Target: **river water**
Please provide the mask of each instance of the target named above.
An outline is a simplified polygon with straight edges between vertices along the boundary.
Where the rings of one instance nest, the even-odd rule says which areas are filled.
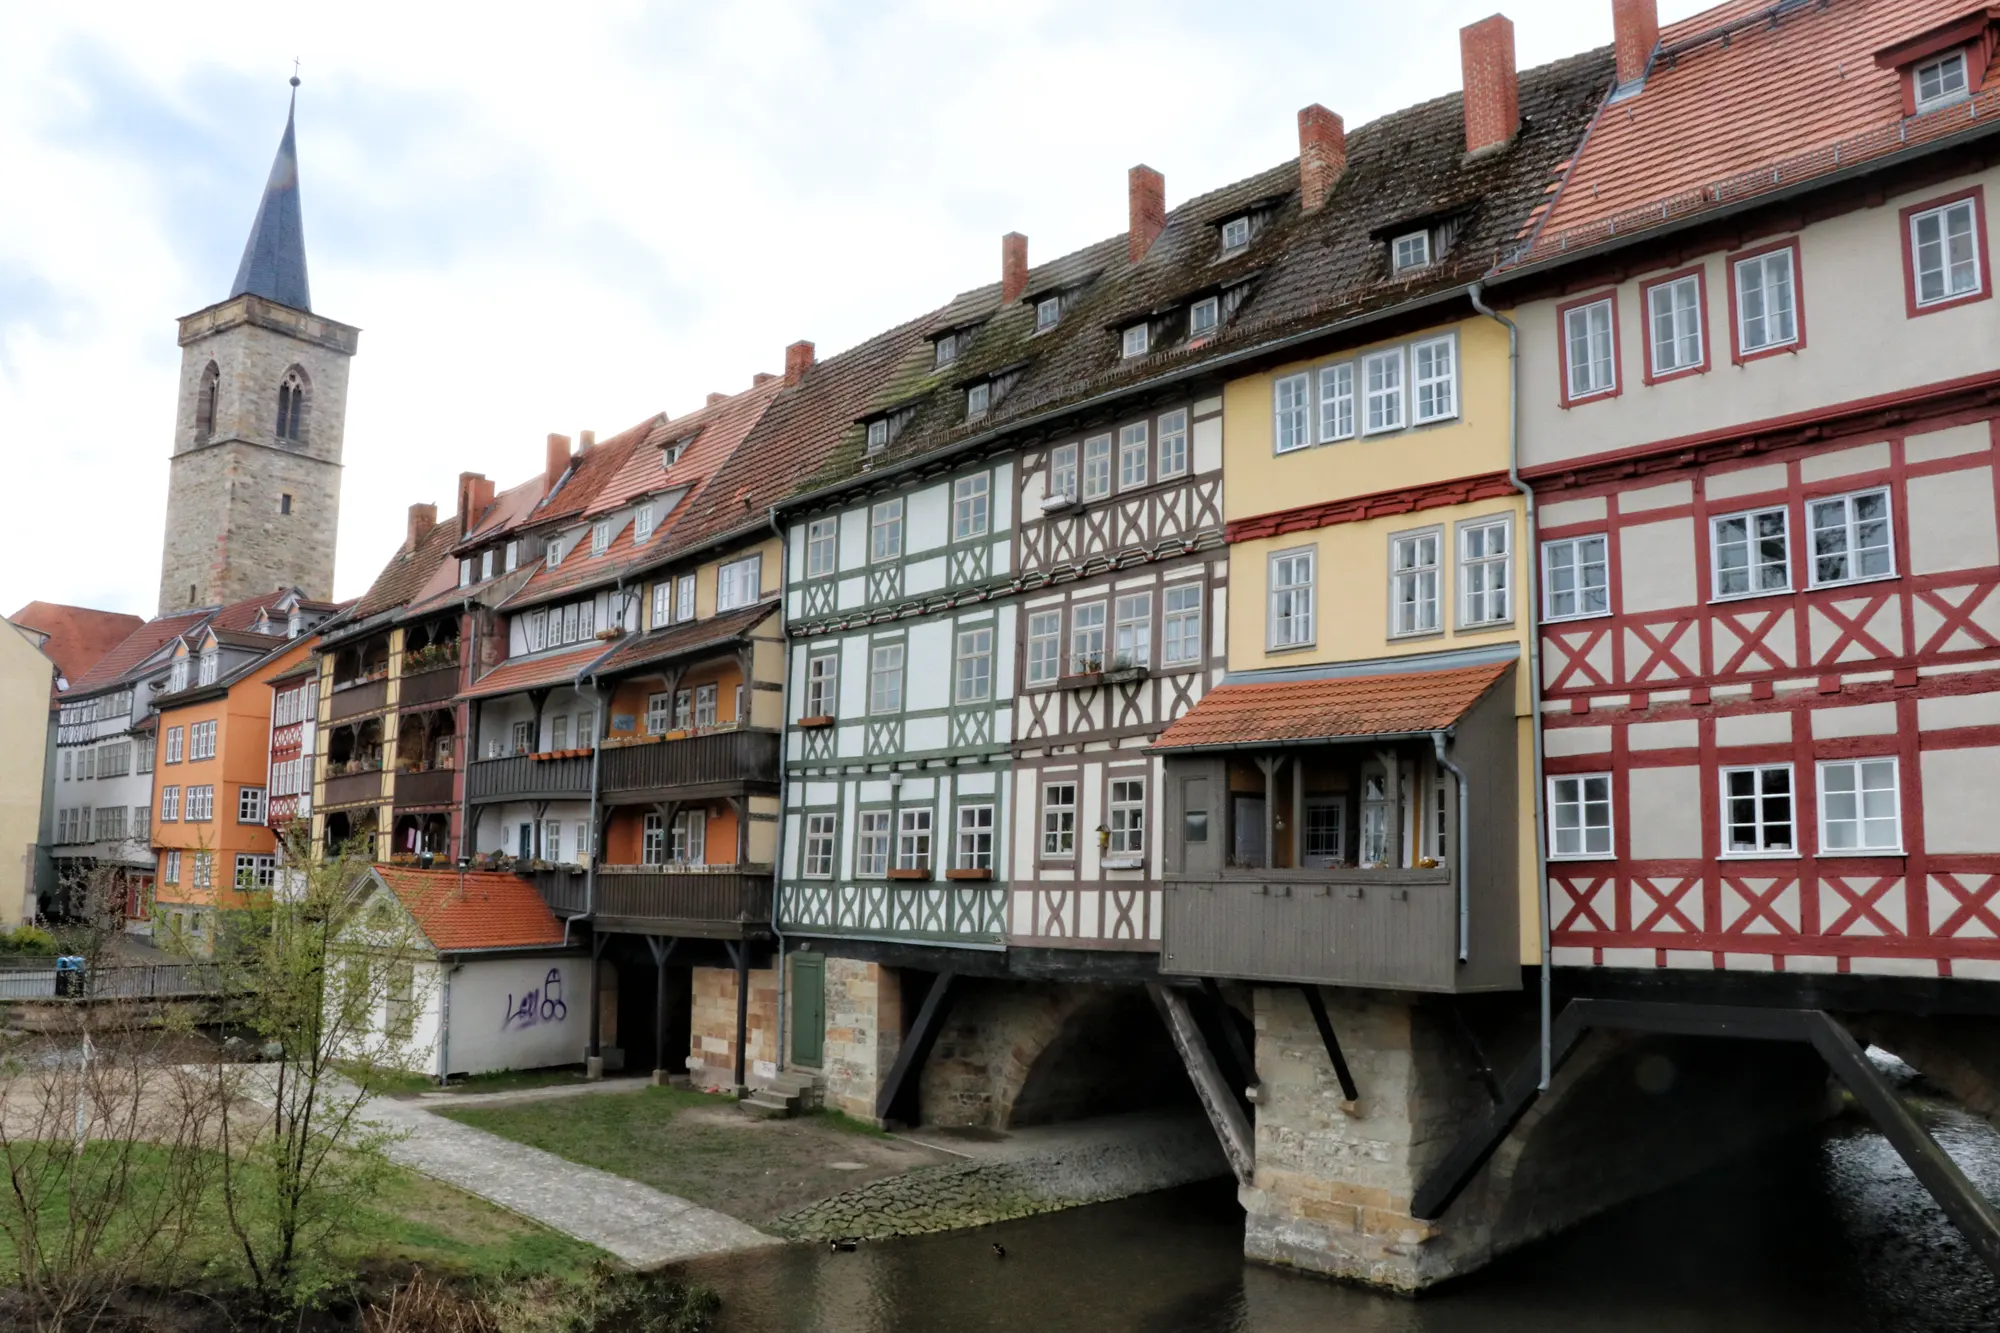
[[[1385,1296],[1244,1262],[1233,1182],[1218,1182],[957,1233],[866,1244],[849,1254],[798,1244],[686,1265],[679,1271],[720,1293],[724,1333],[1274,1333],[1808,1333],[1991,1333],[2000,1327],[2000,1288],[1884,1139],[1864,1124],[1845,1118],[1670,1190],[1615,1210],[1418,1300]],[[1925,1113],[1934,1133],[1990,1198],[2000,1198],[2000,1134],[1956,1110],[1932,1106]]]

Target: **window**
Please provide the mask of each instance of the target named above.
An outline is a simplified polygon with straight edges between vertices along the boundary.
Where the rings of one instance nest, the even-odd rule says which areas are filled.
[[[1792,768],[1787,764],[1740,768],[1727,768],[1722,771],[1725,837],[1725,854],[1744,855],[1794,852]]]
[[[1104,665],[1106,604],[1100,601],[1075,606],[1072,612],[1070,674],[1085,674],[1102,672]]]
[[[562,823],[558,820],[548,820],[544,822],[543,835],[542,860],[553,862],[562,860]]]
[[[1049,496],[1067,496],[1073,498],[1077,495],[1078,469],[1078,446],[1073,443],[1057,447],[1051,452],[1048,491]]]
[[[1811,582],[1815,587],[1893,575],[1894,564],[1889,495],[1886,489],[1811,501],[1807,503],[1812,557]]]
[[[1145,782],[1143,778],[1113,780],[1110,784],[1108,851],[1115,856],[1123,855],[1138,856],[1144,854],[1145,802]]]
[[[1403,356],[1400,348],[1369,354],[1362,359],[1362,374],[1365,392],[1365,418],[1364,433],[1375,433],[1402,428],[1404,421],[1403,392]]]
[[[689,688],[676,691],[674,707],[674,729],[685,730],[694,726],[693,693]]]
[[[282,516],[289,516],[292,512],[293,497],[291,493],[280,493],[278,504],[278,513]]]
[[[470,586],[475,580],[474,561],[470,558],[464,558],[459,561],[459,569],[458,584],[461,588]]]
[[[179,821],[180,813],[181,789],[179,785],[168,785],[161,788],[161,797],[159,818],[162,823]]]
[[[760,591],[761,569],[761,554],[755,554],[721,566],[717,575],[717,611],[725,611],[750,605],[757,601]]]
[[[667,692],[649,694],[646,711],[646,730],[648,734],[655,735],[662,734],[670,729],[672,698]]]
[[[718,721],[718,684],[712,682],[696,686],[693,692],[693,722],[696,727],[714,727]]]
[[[1149,325],[1144,322],[1125,327],[1121,335],[1121,353],[1123,357],[1130,358],[1144,355],[1148,351],[1149,341]]]
[[[889,437],[889,423],[885,418],[869,422],[866,429],[866,449],[868,453],[874,453],[886,448]]]
[[[982,382],[968,387],[966,397],[966,414],[968,418],[975,418],[985,415],[989,409],[991,397],[991,383]]]
[[[212,647],[201,654],[199,663],[198,684],[205,685],[214,683],[218,676],[219,668],[219,652]]]
[[[136,772],[143,774],[154,771],[155,763],[156,740],[151,737],[142,737],[139,743]]]
[[[654,506],[649,503],[638,507],[634,514],[634,544],[642,544],[648,541],[654,532],[656,519]]]
[[[185,819],[191,822],[207,822],[213,820],[214,792],[214,785],[204,785],[186,787],[185,802]]]
[[[1974,198],[1968,197],[1909,215],[1910,266],[1914,282],[1913,303],[1920,308],[1948,303],[1979,294],[1982,290],[1978,207]]]
[[[214,853],[206,851],[196,851],[193,856],[193,886],[197,888],[213,888],[213,875]]]
[[[1250,220],[1247,215],[1231,218],[1223,222],[1220,229],[1222,250],[1225,254],[1246,248],[1251,238]]]
[[[276,875],[276,857],[271,855],[245,854],[238,853],[235,857],[233,885],[242,889],[269,889],[274,886]]]
[[[958,356],[958,338],[955,332],[941,335],[934,341],[934,368],[941,368],[954,362]]]
[[[1175,665],[1195,663],[1201,659],[1202,619],[1202,586],[1195,581],[1167,587],[1164,593],[1163,608],[1163,638],[1162,665]]]
[[[1551,777],[1549,801],[1551,857],[1609,857],[1612,853],[1610,777],[1606,774]]]
[[[1040,332],[1055,326],[1060,319],[1060,296],[1051,296],[1040,299],[1036,304],[1036,331]]]
[[[1570,619],[1608,613],[1608,569],[1605,536],[1591,536],[1546,542],[1543,546],[1544,582],[1544,620]]]
[[[1274,452],[1284,453],[1305,447],[1310,441],[1307,418],[1308,412],[1309,376],[1301,373],[1279,378],[1274,385]]]
[[[1209,297],[1195,302],[1190,306],[1188,331],[1190,337],[1197,337],[1215,330],[1219,323],[1219,300],[1215,297]]]
[[[683,810],[676,815],[671,831],[670,857],[675,864],[694,865],[705,865],[705,832],[707,815],[705,809]]]
[[[1163,414],[1158,420],[1159,434],[1159,476],[1163,479],[1183,475],[1187,469],[1187,414],[1184,408]]]
[[[1062,616],[1060,611],[1036,612],[1029,617],[1026,678],[1029,685],[1053,683],[1060,675],[1060,643]]]
[[[508,541],[505,547],[503,564],[505,572],[511,572],[518,567],[520,552],[520,544],[518,540]]]
[[[217,722],[211,720],[192,724],[189,729],[189,759],[194,760],[214,759],[216,751]]]
[[[809,658],[806,697],[806,717],[831,717],[836,715],[838,687],[838,656],[833,654],[822,654]]]
[[[957,640],[955,699],[960,703],[983,702],[991,698],[994,631],[990,626],[958,632]]]
[[[833,516],[812,521],[808,528],[807,543],[807,577],[816,577],[834,573],[837,566],[837,549],[838,519]]]
[[[1793,247],[1788,244],[1734,263],[1737,348],[1738,357],[1792,346],[1798,342],[1797,310]]]
[[[1393,269],[1397,274],[1428,266],[1432,262],[1430,233],[1425,229],[1396,236],[1392,243]]]
[[[495,551],[489,549],[480,554],[480,580],[490,579],[493,575]]]
[[[1968,75],[1964,50],[1959,50],[1917,66],[1913,73],[1915,109],[1920,112],[1927,111],[1964,96],[1968,91]]]
[[[303,376],[295,369],[286,374],[280,386],[275,434],[278,440],[296,443],[301,439],[303,410],[306,388]]]
[[[874,505],[871,514],[871,562],[880,562],[895,559],[903,553],[903,499],[895,498]]]
[[[151,808],[145,805],[132,807],[132,835],[135,840],[143,842],[149,839]]]
[[[1436,632],[1440,627],[1439,606],[1439,556],[1440,532],[1433,531],[1396,536],[1391,539],[1391,634],[1408,635]]]
[[[990,803],[958,806],[955,857],[956,868],[963,870],[991,870],[993,865],[994,807]]]
[[[239,791],[239,805],[237,821],[243,824],[263,824],[266,817],[266,793],[263,787],[241,787]]]
[[[672,621],[672,580],[662,580],[654,584],[652,590],[652,603],[651,624],[655,629]]]
[[[806,878],[823,879],[832,878],[835,844],[836,816],[831,813],[808,814],[806,819],[803,873]]]
[[[549,539],[546,551],[546,566],[552,569],[560,566],[563,555],[563,547],[560,537],[553,536]]]
[[[1072,857],[1075,851],[1076,785],[1070,782],[1045,784],[1043,788],[1042,853],[1043,857],[1062,858]]]
[[[1418,425],[1454,418],[1457,414],[1456,397],[1455,344],[1453,338],[1443,337],[1416,343],[1411,347],[1412,373],[1415,395],[1415,420]]]
[[[1337,800],[1310,800],[1306,802],[1303,835],[1303,852],[1306,865],[1316,868],[1325,868],[1341,864],[1344,854],[1343,805]]]
[[[680,622],[694,619],[696,612],[696,583],[694,573],[679,575],[676,581],[676,592],[675,619]]]
[[[587,864],[592,854],[591,837],[591,825],[588,820],[575,822],[573,826],[573,839],[574,855],[579,863]]]
[[[1712,519],[1712,561],[1714,568],[1714,596],[1721,598],[1787,591],[1790,587],[1786,509],[1777,508]]]
[[[1701,304],[1703,286],[1699,272],[1658,282],[1645,289],[1651,376],[1657,379],[1706,368]]]
[[[895,713],[901,709],[904,659],[904,644],[897,642],[874,645],[871,656],[870,707],[871,714]]]
[[[1112,668],[1148,668],[1151,664],[1150,636],[1152,611],[1152,594],[1148,592],[1121,596],[1116,601],[1115,608]]]
[[[74,751],[64,750],[61,756],[61,779],[67,781],[72,777]]]
[[[179,886],[181,882],[181,871],[182,853],[176,849],[165,853],[162,875],[163,882],[170,885]]]
[[[885,878],[889,865],[891,812],[882,810],[860,812],[860,828],[857,850],[857,875],[863,877]]]
[[[1879,851],[1898,852],[1901,847],[1897,761],[1891,757],[1821,762],[1818,767],[1821,814],[1820,852]]]
[[[1503,623],[1511,619],[1511,522],[1504,518],[1461,524],[1457,530],[1459,550],[1460,619],[1467,626]]]
[[[1322,443],[1353,438],[1355,431],[1354,367],[1351,362],[1321,368],[1319,372],[1319,438]]]
[[[1562,314],[1562,330],[1566,401],[1572,402],[1615,392],[1617,388],[1614,301],[1608,297],[1567,307]]]
[[[1118,456],[1119,466],[1119,487],[1123,489],[1143,486],[1147,482],[1150,457],[1149,425],[1145,421],[1120,427]]]
[[[1111,490],[1112,472],[1111,466],[1112,438],[1107,434],[1086,439],[1083,450],[1082,498],[1087,500],[1108,496]]]
[[[552,606],[547,609],[543,646],[552,648],[593,638],[596,630],[595,621],[596,606],[592,599],[560,606]]]
[[[1272,649],[1312,644],[1314,636],[1313,611],[1314,552],[1310,549],[1273,554],[1269,559],[1269,600],[1268,633],[1269,645]]]
[[[655,866],[665,864],[666,852],[665,825],[660,813],[648,813],[643,817],[642,833],[641,864]]]
[[[916,870],[925,871],[930,870],[932,826],[932,811],[927,808],[900,810],[897,849],[897,869],[902,870]]]
[[[551,719],[550,732],[550,748],[556,752],[568,749],[568,717],[564,715],[556,715]]]
[[[966,540],[986,535],[989,529],[990,515],[990,475],[983,473],[958,479],[953,485],[953,540]]]

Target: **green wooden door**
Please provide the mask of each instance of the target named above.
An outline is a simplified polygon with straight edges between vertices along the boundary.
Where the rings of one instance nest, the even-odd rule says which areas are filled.
[[[825,996],[825,956],[817,953],[802,952],[791,955],[791,1063],[816,1068],[822,1064],[826,1019]]]

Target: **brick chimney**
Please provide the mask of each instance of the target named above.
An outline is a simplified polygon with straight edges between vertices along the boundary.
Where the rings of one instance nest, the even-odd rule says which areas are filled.
[[[1318,104],[1312,104],[1298,111],[1300,189],[1302,210],[1310,214],[1322,206],[1344,170],[1345,162],[1344,126],[1341,117]]]
[[[1128,240],[1130,261],[1135,264],[1143,258],[1164,227],[1164,175],[1142,164],[1132,167],[1128,174],[1128,197],[1129,219]]]
[[[752,388],[762,387],[778,377],[767,372],[753,372]]]
[[[408,512],[406,540],[407,549],[414,550],[435,526],[437,519],[436,504],[419,503],[410,505]]]
[[[1512,22],[1503,15],[1497,14],[1461,29],[1461,48],[1463,72],[1463,106],[1467,153],[1477,153],[1507,144],[1519,128],[1518,94]]]
[[[706,397],[706,406],[712,407],[724,401],[726,401],[729,395],[721,392],[709,392]]]
[[[810,341],[801,340],[786,347],[785,370],[784,375],[786,384],[797,384],[815,363],[815,345]]]
[[[462,472],[459,476],[457,496],[459,529],[461,538],[469,534],[479,517],[491,503],[495,492],[495,484],[477,472]]]
[[[580,454],[588,452],[594,448],[596,443],[594,430],[585,429],[579,431],[577,452]]]
[[[1002,237],[1002,259],[1001,304],[1010,305],[1019,300],[1026,290],[1028,278],[1027,237],[1019,232],[1009,232]]]
[[[1644,78],[1659,39],[1657,0],[1612,0],[1614,25],[1617,81],[1621,87],[1638,83]]]
[[[547,448],[545,464],[545,495],[553,491],[569,465],[570,457],[570,438],[562,434],[550,433],[547,437]]]

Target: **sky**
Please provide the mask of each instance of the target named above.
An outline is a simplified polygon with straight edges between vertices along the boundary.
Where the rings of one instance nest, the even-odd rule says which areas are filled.
[[[1296,156],[1296,110],[1318,101],[1357,125],[1459,87],[1458,29],[1491,13],[1492,0],[1399,0],[1399,4],[1065,0],[648,4],[70,4],[0,0],[0,492],[10,497],[16,558],[0,563],[0,612],[40,599],[150,615],[155,607],[180,354],[174,320],[226,297],[282,127],[296,58],[301,192],[314,312],[362,328],[348,403],[335,596],[358,596],[400,543],[410,503],[452,507],[461,470],[511,485],[539,471],[548,432],[611,434],[662,410],[677,417],[782,365],[787,343],[812,339],[822,358],[999,277],[999,236],[1024,231],[1035,264],[1126,229],[1126,169],[1142,161],[1164,172],[1169,206]],[[1610,42],[1612,0],[1513,0],[1518,65],[1525,68]],[[1659,0],[1663,24],[1707,5]]]

